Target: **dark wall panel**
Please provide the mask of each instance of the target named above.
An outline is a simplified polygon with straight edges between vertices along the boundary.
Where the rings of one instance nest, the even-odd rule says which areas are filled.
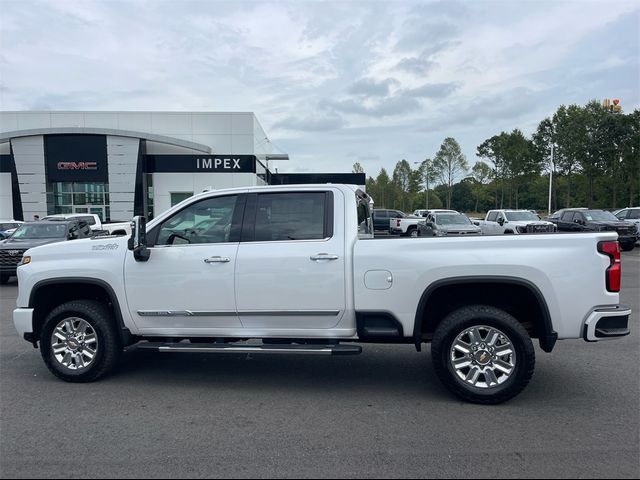
[[[45,135],[45,158],[47,178],[47,182],[108,182],[107,145],[106,136],[102,135],[70,134],[62,135]]]

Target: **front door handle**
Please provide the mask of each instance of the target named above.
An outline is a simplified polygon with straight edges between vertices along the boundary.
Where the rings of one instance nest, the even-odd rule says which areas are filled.
[[[311,261],[328,260],[335,260],[339,259],[339,256],[325,253],[320,253],[310,257]]]
[[[226,263],[230,262],[230,258],[226,257],[216,256],[214,256],[203,260],[205,261],[204,262],[208,264],[213,263]]]

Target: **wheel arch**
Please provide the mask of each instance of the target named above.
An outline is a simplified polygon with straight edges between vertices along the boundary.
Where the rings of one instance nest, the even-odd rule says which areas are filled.
[[[34,309],[32,343],[37,343],[44,320],[50,311],[57,306],[72,300],[96,299],[106,304],[113,314],[117,325],[120,338],[125,346],[134,343],[134,337],[125,325],[117,295],[111,286],[106,281],[94,278],[78,277],[62,277],[42,280],[35,284],[30,293],[28,307]]]
[[[421,297],[416,311],[413,336],[416,347],[419,350],[424,337],[430,334],[449,312],[466,305],[481,303],[500,308],[505,308],[504,304],[495,301],[500,296],[496,294],[486,302],[482,302],[482,298],[477,295],[471,295],[468,301],[460,300],[456,303],[443,307],[435,308],[433,317],[429,315],[428,307],[434,306],[434,303],[450,294],[458,294],[462,292],[483,292],[496,287],[502,287],[512,292],[519,292],[531,306],[536,308],[540,316],[533,319],[533,329],[542,349],[546,352],[552,352],[558,336],[553,327],[550,312],[546,301],[542,293],[536,285],[525,279],[506,276],[468,276],[439,280],[428,286],[424,291]],[[522,324],[522,319],[515,315]]]

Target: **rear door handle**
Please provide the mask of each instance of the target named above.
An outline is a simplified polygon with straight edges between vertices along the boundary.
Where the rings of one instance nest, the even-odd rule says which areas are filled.
[[[208,264],[213,263],[226,263],[230,262],[230,258],[226,257],[216,256],[214,256],[203,260],[205,261],[204,262]]]
[[[320,253],[310,257],[311,261],[328,260],[335,260],[340,259],[338,255],[329,254],[325,253]]]

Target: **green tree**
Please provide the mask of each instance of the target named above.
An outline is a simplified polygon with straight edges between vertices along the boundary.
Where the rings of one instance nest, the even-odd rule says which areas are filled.
[[[471,177],[474,182],[471,186],[471,189],[475,198],[475,206],[474,211],[478,213],[479,204],[481,200],[483,201],[489,198],[489,195],[487,191],[487,184],[491,181],[493,174],[491,167],[486,163],[478,160],[471,170]]]
[[[404,212],[407,206],[407,202],[412,185],[412,176],[413,176],[411,167],[407,161],[403,159],[397,163],[393,173],[393,179],[392,181],[396,190],[396,194],[399,198],[401,208]]]
[[[585,119],[582,108],[576,105],[571,105],[568,107],[561,105],[553,116],[553,122],[556,126],[557,136],[557,142],[559,149],[562,153],[558,160],[558,164],[562,172],[567,178],[567,188],[565,206],[569,207],[572,206],[572,178],[575,173],[581,171],[581,165],[580,160],[587,156],[585,139],[587,135],[586,130]]]
[[[359,162],[357,162],[353,165],[352,169],[352,173],[365,173],[363,168]]]
[[[495,180],[495,207],[504,208],[504,188],[507,169],[507,163],[505,154],[507,139],[507,134],[503,132],[499,135],[495,135],[485,141],[477,147],[477,155],[481,158],[485,158],[493,164],[493,176]]]
[[[466,160],[457,141],[454,138],[446,137],[435,157],[432,165],[436,175],[442,184],[446,186],[447,191],[446,202],[447,208],[451,208],[453,186],[457,179],[461,177],[469,169]]]

